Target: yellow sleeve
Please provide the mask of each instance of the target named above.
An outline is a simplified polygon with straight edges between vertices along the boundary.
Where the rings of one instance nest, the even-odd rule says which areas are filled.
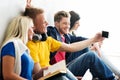
[[[40,48],[36,45],[38,44],[31,41],[28,41],[27,46],[29,48],[30,52],[30,54],[34,62],[34,63],[39,62],[38,52],[38,48]]]
[[[51,37],[50,36],[51,40],[50,38],[51,42],[51,52],[57,51],[61,46],[62,44],[62,42],[56,40]]]

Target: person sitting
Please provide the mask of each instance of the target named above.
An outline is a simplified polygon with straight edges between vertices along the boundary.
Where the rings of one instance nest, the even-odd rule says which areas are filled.
[[[119,77],[120,77],[120,70],[115,67],[106,57],[104,53],[103,55],[103,53],[100,48],[101,48],[101,47],[103,43],[104,42],[99,42],[95,43],[91,45],[89,50],[92,50],[96,52],[94,53],[97,53],[100,58],[104,61],[104,63],[108,65],[108,68],[109,66],[111,70]],[[75,32],[78,28],[80,25],[80,18],[79,14],[74,11],[71,11],[69,12],[71,16],[70,21],[70,26],[69,33],[74,36],[76,36]],[[82,36],[82,38],[86,38],[84,37]]]
[[[106,79],[109,77],[105,77],[106,76],[110,76],[109,72],[111,73],[111,70],[106,66],[103,61],[100,60],[98,56],[93,53],[95,52],[87,52],[85,53],[69,63],[68,64],[67,66],[70,71],[76,76],[83,76],[88,68],[89,70],[90,68],[91,74],[92,72],[93,77],[98,77],[100,79]],[[68,33],[69,33],[69,29],[70,21],[69,14],[67,12],[63,11],[60,11],[56,13],[54,17],[54,21],[55,27],[48,26],[47,28],[48,28],[47,30],[48,36],[51,36],[57,40],[62,42],[62,38],[65,39],[63,41],[66,41],[66,37],[64,38],[64,35]],[[83,42],[87,40],[82,41],[80,40],[82,39],[77,38],[74,36],[71,35],[67,37],[73,36],[72,37],[74,38],[70,38],[69,42],[73,44],[76,43],[81,42]],[[61,53],[59,54],[64,53],[61,55],[63,55],[62,58],[63,59],[67,58],[65,56],[66,52],[72,52],[70,51],[63,52],[59,51],[56,51],[56,54],[54,55]],[[92,62],[90,61],[86,61],[89,60],[93,60],[96,59],[95,61],[96,62],[92,64],[94,65],[88,65]],[[104,69],[100,67],[100,65],[98,64],[102,64],[101,66],[105,65],[104,66],[105,66]],[[76,46],[80,44],[76,44],[75,48],[79,48]],[[89,46],[87,46],[83,48],[83,49],[85,48]],[[111,74],[112,76],[113,74],[113,73]],[[101,70],[99,71],[96,70]],[[108,71],[107,73],[105,72]],[[90,39],[86,39],[88,40]],[[73,43],[72,42],[73,39]],[[74,50],[73,52],[75,52]],[[57,60],[56,62],[58,62]],[[92,57],[93,56],[95,57]],[[105,70],[107,71],[104,71]],[[96,73],[97,72],[99,73]],[[104,74],[104,77],[103,76]]]
[[[37,79],[41,77],[42,77],[42,73],[44,69],[46,69],[48,68],[40,69],[36,74],[34,70],[35,69],[33,60],[32,59],[29,54],[29,50],[26,45],[27,41],[31,39],[32,39],[33,33],[33,23],[32,19],[24,16],[18,16],[14,18],[11,22],[7,28],[7,30],[5,34],[5,35],[1,48],[1,53],[0,51],[1,59],[0,57],[1,61],[0,65],[1,71],[0,69],[1,73],[0,76],[0,80],[30,80]]]

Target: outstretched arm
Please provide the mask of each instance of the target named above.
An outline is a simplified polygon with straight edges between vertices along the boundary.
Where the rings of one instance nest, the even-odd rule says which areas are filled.
[[[62,46],[58,49],[61,51],[74,52],[81,50],[96,42],[103,41],[105,39],[103,38],[101,33],[97,33],[94,37],[86,40],[77,42],[70,44],[62,43]]]

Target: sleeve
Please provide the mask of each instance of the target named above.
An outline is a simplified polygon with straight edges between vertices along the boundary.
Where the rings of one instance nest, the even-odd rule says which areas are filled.
[[[28,47],[30,51],[30,55],[32,58],[34,62],[35,63],[39,62],[38,52],[38,48],[37,43],[31,42],[33,41],[28,41],[27,46]]]
[[[69,34],[71,41],[71,43],[81,41],[88,39],[89,38],[87,38],[80,36],[73,36]]]
[[[2,48],[1,53],[1,57],[8,55],[15,57],[15,50],[13,42],[11,42],[7,44]]]
[[[51,26],[48,26],[47,29],[47,35],[51,37],[52,37],[57,40],[57,30],[56,32],[55,27]]]
[[[51,40],[51,52],[57,51],[61,46],[62,44],[62,42],[56,40],[51,37],[50,36]]]

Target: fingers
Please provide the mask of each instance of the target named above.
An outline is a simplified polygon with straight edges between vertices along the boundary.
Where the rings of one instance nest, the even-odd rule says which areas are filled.
[[[104,39],[104,36],[103,38],[101,33],[97,33],[95,36],[95,41],[97,42],[105,40]]]
[[[49,69],[47,68],[49,67],[45,67],[41,69],[46,70]]]
[[[27,0],[27,3],[31,3],[31,0]]]
[[[82,77],[80,76],[76,76],[78,80],[82,80]]]
[[[31,7],[31,0],[27,0],[26,5],[27,8]]]

